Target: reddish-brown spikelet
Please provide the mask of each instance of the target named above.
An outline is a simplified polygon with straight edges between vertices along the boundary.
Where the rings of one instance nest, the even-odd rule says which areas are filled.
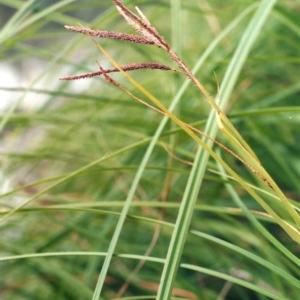
[[[121,40],[128,42],[143,44],[149,44],[151,45],[156,44],[152,41],[150,41],[145,38],[141,36],[131,34],[121,33],[122,32],[107,31],[95,30],[83,27],[69,26],[65,26],[66,29],[72,31],[84,34],[95,37],[105,38]]]
[[[125,71],[132,71],[142,69],[153,69],[168,71],[172,70],[173,71],[177,71],[165,65],[153,62],[147,63],[136,63],[120,66],[121,69]],[[104,75],[102,70],[104,69],[102,68],[101,67],[100,71],[91,72],[78,75],[62,77],[58,79],[63,80],[75,80],[87,78],[91,78],[97,76]],[[110,68],[104,70],[106,74],[107,73],[119,72],[119,68]]]

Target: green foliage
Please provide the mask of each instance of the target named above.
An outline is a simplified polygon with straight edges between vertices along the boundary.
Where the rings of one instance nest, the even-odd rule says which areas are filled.
[[[1,60],[18,67],[35,58],[34,75],[25,86],[8,87],[0,84],[0,92],[7,91],[17,100],[3,113],[1,121],[2,139],[1,165],[2,173],[0,264],[1,269],[0,294],[1,299],[296,299],[300,290],[299,253],[299,180],[300,172],[299,145],[299,108],[296,103],[300,88],[298,81],[300,24],[297,16],[300,6],[297,1],[195,1],[165,1],[133,0],[121,2],[132,11],[137,6],[204,86],[203,90],[186,78],[179,67],[164,50],[151,45],[134,44],[112,39],[95,39],[97,46],[89,36],[64,30],[63,24],[133,34],[137,34],[118,13],[112,1],[59,1],[55,4],[45,1],[0,1],[0,5],[13,9],[13,15],[2,25],[0,54]],[[109,75],[125,88],[125,92],[97,77],[71,81],[58,81],[59,77],[99,71],[96,61],[106,68],[133,63],[154,62],[176,68],[179,72],[146,69]],[[164,115],[136,101],[126,91],[163,111]],[[25,99],[37,100],[39,105],[33,109],[25,108]],[[215,95],[218,107],[209,95]],[[203,137],[195,128],[205,132]]]

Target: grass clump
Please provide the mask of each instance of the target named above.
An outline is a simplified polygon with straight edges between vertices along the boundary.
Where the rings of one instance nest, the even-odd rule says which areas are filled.
[[[2,127],[6,135],[3,156],[3,177],[11,187],[2,193],[2,252],[1,263],[6,275],[1,288],[4,299],[237,299],[296,299],[300,288],[297,248],[300,240],[298,192],[299,164],[297,138],[298,108],[293,100],[298,94],[297,74],[293,70],[298,62],[296,41],[300,32],[292,10],[298,5],[292,1],[278,4],[274,1],[264,0],[256,3],[232,1],[221,4],[216,1],[199,3],[175,1],[165,2],[105,0],[98,8],[101,14],[94,16],[92,3],[88,1],[84,6],[91,17],[88,24],[67,13],[80,10],[80,4],[72,1],[61,1],[59,5],[39,8],[36,1],[16,5],[18,10],[4,26],[0,36],[4,44],[3,57],[9,57],[14,64],[35,54],[48,62],[27,87],[1,88],[12,93],[22,92],[18,101],[3,114]],[[29,111],[20,106],[26,95],[45,96],[37,109]],[[53,42],[35,49],[28,37],[43,40],[46,34]],[[67,24],[66,29],[80,33],[72,40],[57,24]],[[128,24],[128,32],[117,19],[115,7]],[[43,79],[46,83],[57,82],[54,87],[35,87]],[[278,53],[269,55],[275,44],[279,47]]]

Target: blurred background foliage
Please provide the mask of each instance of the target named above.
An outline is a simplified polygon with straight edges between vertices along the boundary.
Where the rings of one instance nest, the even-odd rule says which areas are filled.
[[[112,237],[118,217],[144,153],[163,116],[137,102],[99,77],[71,82],[59,81],[58,77],[83,73],[97,70],[96,60],[106,67],[112,67],[90,38],[64,30],[64,25],[81,25],[97,29],[134,33],[109,0],[95,1],[0,1],[1,27],[0,60],[15,71],[19,84],[10,87],[0,84],[0,91],[9,95],[9,105],[1,114],[1,154],[2,214],[27,201],[27,205],[1,223],[0,256],[12,258],[1,262],[0,299],[91,299],[103,261],[103,255],[87,254],[91,252],[106,253]],[[226,110],[227,115],[258,156],[264,166],[289,198],[299,207],[300,146],[299,123],[299,67],[300,5],[298,1],[282,0],[275,5],[242,70]],[[139,261],[133,255],[144,255],[150,245],[154,246],[150,257],[165,258],[173,228],[166,225],[160,226],[158,220],[175,223],[197,146],[193,140],[174,126],[168,123],[151,156],[137,190],[115,252],[129,257],[114,257],[107,276],[102,294],[103,299],[154,299],[157,292],[163,264],[148,260],[123,292],[119,292]],[[133,0],[122,2],[133,10],[137,5],[161,34],[175,49],[191,69],[208,46],[232,20],[259,1],[228,0],[182,1],[178,20],[172,21],[172,1]],[[207,168],[190,228],[221,239],[248,251],[275,265],[294,278],[299,278],[299,267],[271,244],[243,215],[224,186],[225,180],[219,176],[215,162],[211,159]],[[272,292],[282,299],[297,299],[300,287],[242,254],[206,238],[189,233],[181,259],[181,263],[187,263],[229,274]],[[272,299],[260,293],[217,277],[179,267],[172,295],[178,299]],[[216,95],[218,84],[222,79],[238,43],[253,13],[251,12],[223,39],[205,61],[196,76],[212,95]],[[173,63],[163,51],[152,46],[137,45],[113,40],[100,40],[101,44],[119,64],[156,61],[174,67]],[[148,70],[140,70],[129,74],[168,107],[185,79],[179,73]],[[210,108],[197,89],[191,84],[184,94],[176,111],[179,118],[203,130]],[[272,221],[263,215],[255,214],[267,230],[295,256],[299,255],[299,247]],[[224,159],[245,180],[264,190],[264,184],[228,153],[222,153]],[[241,187],[229,180],[240,198],[249,209],[261,211],[260,207]],[[143,100],[143,95],[133,87],[118,73],[112,76]],[[16,255],[33,254],[32,258],[12,259]],[[81,255],[62,255],[58,253],[80,251]],[[55,253],[48,257],[38,257],[35,253]],[[226,145],[226,139],[220,134],[217,139]]]

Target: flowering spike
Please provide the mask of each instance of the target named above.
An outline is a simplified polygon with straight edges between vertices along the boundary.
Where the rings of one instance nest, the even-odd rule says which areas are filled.
[[[148,62],[146,63],[136,63],[120,66],[121,69],[125,71],[132,71],[142,69],[152,69],[168,71],[177,71],[165,65],[153,62]],[[79,75],[62,77],[61,76],[60,80],[75,80],[87,78],[91,78],[97,76],[104,75],[102,66],[101,68],[99,67],[100,71],[92,72]],[[104,72],[107,73],[119,72],[119,69],[115,68],[108,68],[110,69],[105,69]]]
[[[85,34],[90,36],[104,38],[114,39],[121,40],[134,43],[145,44],[155,44],[154,41],[147,40],[147,39],[141,36],[130,34],[123,33],[119,32],[108,31],[94,30],[88,28],[71,26],[65,26],[66,29],[72,31]]]

